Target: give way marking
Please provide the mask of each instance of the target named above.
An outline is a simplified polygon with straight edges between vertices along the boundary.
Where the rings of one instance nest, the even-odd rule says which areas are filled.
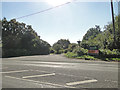
[[[37,75],[27,76],[21,77],[23,78],[26,79],[24,78],[28,78],[39,77],[50,76],[54,76],[56,74],[54,73],[50,73],[52,74],[47,74]]]
[[[65,84],[69,85],[75,85],[88,83],[97,82],[97,80],[95,79],[90,80],[80,81],[67,83]]]

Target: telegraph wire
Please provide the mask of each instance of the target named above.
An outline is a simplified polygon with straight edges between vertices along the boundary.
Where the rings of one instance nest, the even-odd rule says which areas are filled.
[[[41,13],[54,9],[62,6],[68,4],[72,3],[70,2],[66,2],[66,3],[53,7],[47,9],[34,13],[26,15],[19,17],[18,17],[14,19],[19,19],[31,16],[37,14]]]

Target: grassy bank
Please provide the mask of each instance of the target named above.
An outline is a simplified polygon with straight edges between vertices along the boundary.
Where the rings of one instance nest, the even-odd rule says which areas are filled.
[[[108,58],[102,57],[98,56],[100,57],[95,56],[85,55],[78,56],[77,54],[72,52],[69,52],[63,55],[67,56],[65,57],[72,58],[80,59],[91,60],[98,60],[111,61],[116,61],[120,62],[120,58]]]

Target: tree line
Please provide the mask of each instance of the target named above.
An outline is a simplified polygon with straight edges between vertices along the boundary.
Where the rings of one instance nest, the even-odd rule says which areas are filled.
[[[31,25],[26,25],[25,23],[21,23],[13,19],[9,21],[5,18],[4,18],[1,20],[0,21],[2,24],[1,29],[2,27],[2,46],[3,52],[2,56],[5,57],[17,56],[26,55],[37,55],[35,54],[44,55],[52,53],[57,54],[72,52],[76,55],[87,55],[88,50],[90,46],[98,46],[99,50],[105,55],[116,55],[114,54],[120,55],[120,19],[120,15],[119,15],[115,17],[115,33],[116,41],[114,41],[114,33],[113,29],[112,22],[111,22],[107,25],[104,26],[104,30],[102,32],[99,25],[95,25],[95,27],[90,28],[83,37],[82,41],[80,41],[80,45],[77,44],[79,43],[72,43],[67,39],[61,39],[56,42],[55,42],[51,47],[49,43],[41,39],[35,31],[36,30],[33,30]]]
[[[38,54],[42,55],[45,54],[49,54],[50,50],[50,44],[47,42],[39,38],[41,37],[39,36],[38,35],[35,31],[35,30],[32,29],[31,25],[27,25],[24,23],[17,22],[15,19],[13,19],[9,21],[5,18],[3,18],[0,22],[2,22],[2,57],[20,56],[23,55],[34,55]]]
[[[59,53],[67,53],[69,54],[66,54],[67,56],[74,57],[85,55],[87,55],[89,47],[92,46],[97,46],[99,49],[99,57],[114,58],[120,57],[120,15],[119,15],[115,17],[115,37],[116,37],[114,41],[114,34],[112,22],[111,22],[107,25],[104,26],[104,30],[102,32],[100,27],[99,25],[95,25],[95,27],[89,28],[85,35],[83,37],[82,41],[80,41],[80,44],[76,43],[70,43],[70,41],[65,39],[61,39],[57,41],[57,42],[53,44],[52,49],[52,54],[53,52],[58,54]],[[70,53],[68,52],[72,52]]]
[[[116,39],[115,37],[116,40],[114,40],[114,32],[112,22],[107,25],[104,26],[104,31],[101,31],[100,26],[95,26],[94,28],[90,28],[87,32],[83,37],[83,39],[81,45],[83,48],[88,48],[89,45],[95,45],[99,47],[101,49],[109,49],[111,50],[116,49],[120,50],[120,45],[119,47],[120,43],[120,28],[118,28],[118,27],[120,23],[120,21],[117,19],[120,19],[120,15],[119,15],[115,17],[115,35]]]

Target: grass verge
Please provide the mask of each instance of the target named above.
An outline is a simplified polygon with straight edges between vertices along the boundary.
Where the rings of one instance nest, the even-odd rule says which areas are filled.
[[[72,58],[82,59],[89,60],[94,60],[98,58],[92,57],[94,56],[84,55],[78,56],[78,55],[72,52],[69,52],[63,55],[67,56],[65,57]]]
[[[64,54],[66,57],[71,58],[81,59],[90,60],[98,60],[111,61],[115,61],[120,62],[120,58],[106,58],[100,57],[98,58],[95,56],[96,57],[88,55],[83,55],[79,56],[76,54],[72,52],[68,52]]]

